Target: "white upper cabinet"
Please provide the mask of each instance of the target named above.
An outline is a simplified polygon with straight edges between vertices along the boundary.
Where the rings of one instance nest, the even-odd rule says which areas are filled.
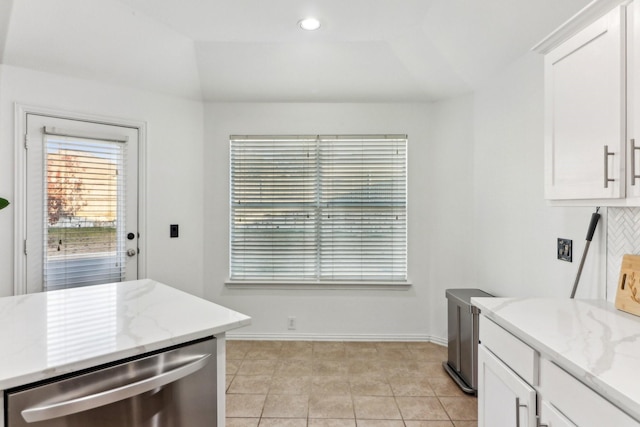
[[[561,45],[545,56],[545,112],[547,119],[545,154],[545,195],[551,199],[603,199],[624,197],[624,155],[625,69],[624,8],[618,7]]]
[[[640,64],[635,22],[640,23],[633,3],[607,0],[593,2],[534,49],[545,54],[545,198],[559,203],[610,206],[640,205],[640,178],[632,178],[640,174],[640,137],[636,144],[639,148],[633,150],[633,100],[640,100],[640,88],[633,72]]]
[[[623,7],[619,6],[553,50],[545,56],[545,197],[551,199],[602,199],[621,198],[625,196],[624,175],[625,107],[625,11]]]

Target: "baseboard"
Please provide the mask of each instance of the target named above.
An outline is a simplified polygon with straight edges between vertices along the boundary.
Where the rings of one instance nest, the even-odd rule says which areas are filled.
[[[289,333],[285,334],[269,333],[249,333],[231,332],[226,334],[227,340],[247,340],[251,341],[255,340],[274,341],[324,341],[363,342],[431,342],[440,345],[447,346],[447,340],[443,338],[417,334],[397,334],[389,335],[367,334],[348,335],[346,334],[297,334]]]

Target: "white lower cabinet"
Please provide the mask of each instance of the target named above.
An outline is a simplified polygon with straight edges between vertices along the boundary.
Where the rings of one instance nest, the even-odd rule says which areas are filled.
[[[555,364],[547,359],[540,359],[540,393],[545,401],[552,403],[554,408],[565,416],[568,424],[558,424],[563,425],[586,427],[595,426],[638,427],[640,424],[613,404]]]
[[[481,314],[480,321],[478,356],[478,427],[640,427],[640,423],[604,397],[557,365],[535,348],[535,344],[530,346]]]
[[[568,419],[554,407],[549,402],[543,401],[541,405],[540,412],[540,420],[539,427],[578,427]]]
[[[478,427],[535,427],[536,413],[536,391],[513,371],[483,346],[479,345],[478,353]]]

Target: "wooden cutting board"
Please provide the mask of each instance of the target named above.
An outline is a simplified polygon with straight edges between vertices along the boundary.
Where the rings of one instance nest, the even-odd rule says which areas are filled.
[[[616,295],[615,306],[618,309],[635,315],[640,316],[640,255],[627,255],[623,256]]]

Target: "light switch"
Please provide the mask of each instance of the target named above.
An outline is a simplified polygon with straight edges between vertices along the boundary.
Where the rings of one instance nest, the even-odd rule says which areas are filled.
[[[558,238],[557,241],[557,259],[569,262],[572,262],[572,240],[568,239]]]

